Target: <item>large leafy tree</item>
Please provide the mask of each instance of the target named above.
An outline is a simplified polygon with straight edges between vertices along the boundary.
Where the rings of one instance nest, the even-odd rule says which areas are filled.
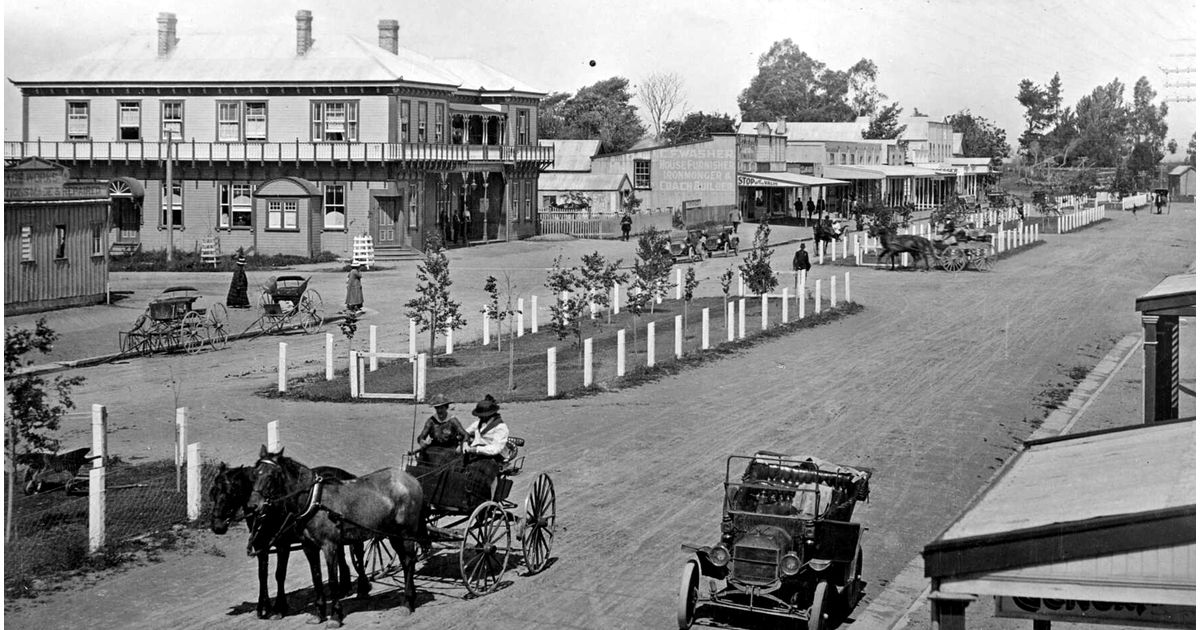
[[[900,137],[908,126],[899,124],[900,116],[904,110],[897,101],[881,109],[871,118],[869,126],[861,134],[864,139],[894,139]]]
[[[1129,134],[1132,145],[1128,167],[1136,174],[1146,177],[1153,175],[1159,162],[1165,157],[1164,146],[1168,129],[1166,118],[1169,109],[1166,103],[1155,104],[1154,100],[1157,94],[1146,77],[1142,76],[1135,84],[1133,92],[1133,103],[1129,110]]]
[[[1000,160],[1010,155],[1011,147],[1007,142],[1005,130],[998,127],[984,117],[972,115],[967,108],[945,118],[945,122],[951,125],[954,132],[963,133],[962,152],[965,157],[987,157],[992,159],[994,164],[998,165]]]
[[[1026,128],[1018,142],[1019,149],[1036,156],[1047,149],[1041,141],[1043,132],[1052,127],[1058,121],[1062,98],[1062,85],[1060,77],[1057,72],[1046,86],[1037,85],[1029,79],[1023,79],[1018,85],[1017,100],[1025,110],[1024,116],[1026,123]]]
[[[631,102],[633,95],[629,89],[629,80],[622,77],[613,77],[582,88],[574,95],[569,97],[564,93],[556,93],[543,100],[539,110],[543,118],[539,128],[539,136],[547,138],[600,139],[599,153],[612,153],[626,150],[645,135],[646,129],[638,116],[636,108]]]
[[[1196,167],[1197,163],[1197,134],[1194,132],[1191,137],[1187,150],[1187,163],[1193,167]]]
[[[1089,94],[1080,99],[1075,108],[1076,121],[1079,137],[1078,154],[1087,157],[1091,166],[1112,167],[1119,165],[1122,161],[1122,154],[1127,150],[1127,135],[1129,127],[1128,113],[1124,101],[1124,86],[1117,78],[1108,84],[1097,87]]]
[[[832,70],[823,63],[810,57],[789,38],[774,43],[758,60],[758,72],[738,98],[742,121],[771,121],[781,118],[791,121],[841,122],[852,121],[859,114],[870,115],[878,104],[887,98],[874,87],[877,70],[873,62],[863,59],[844,71]]]
[[[708,114],[702,111],[690,113],[680,119],[666,122],[664,126],[663,137],[667,142],[674,143],[705,140],[711,137],[713,133],[728,133],[734,131],[736,120],[727,114],[717,113]]]

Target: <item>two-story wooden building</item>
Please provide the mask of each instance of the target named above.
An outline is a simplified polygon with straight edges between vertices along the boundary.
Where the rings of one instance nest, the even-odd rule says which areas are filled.
[[[469,235],[473,241],[514,239],[535,234],[537,173],[552,162],[554,149],[537,145],[537,107],[544,92],[472,59],[434,59],[400,46],[398,21],[380,20],[378,43],[347,35],[315,37],[311,12],[297,12],[295,33],[261,33],[251,37],[178,33],[174,13],[159,14],[157,34],[126,39],[81,58],[34,74],[9,78],[23,93],[21,140],[4,142],[6,161],[36,156],[66,165],[79,180],[107,183],[112,201],[114,247],[166,248],[169,228],[175,248],[190,250],[204,237],[218,236],[223,254],[243,246],[248,252],[313,255],[323,250],[348,256],[354,235],[371,233],[378,248],[418,249],[443,218],[470,211]],[[168,156],[173,165],[169,192],[166,169]]]

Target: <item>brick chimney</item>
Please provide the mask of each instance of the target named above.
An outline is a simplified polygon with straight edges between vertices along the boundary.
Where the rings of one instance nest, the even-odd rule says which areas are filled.
[[[297,56],[304,57],[311,48],[313,42],[312,33],[312,15],[310,11],[306,10],[299,10],[296,15],[297,28],[296,39],[296,44]]]
[[[174,13],[158,13],[157,23],[158,21],[157,54],[158,58],[167,58],[173,50],[178,40],[176,37],[176,17]]]
[[[785,117],[779,116],[777,119],[775,127],[774,133],[782,135],[787,133],[787,122]]]
[[[398,33],[399,25],[397,20],[387,19],[378,21],[378,41],[379,47],[395,55],[398,54]]]

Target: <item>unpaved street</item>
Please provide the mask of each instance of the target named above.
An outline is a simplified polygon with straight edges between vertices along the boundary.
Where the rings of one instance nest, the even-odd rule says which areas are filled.
[[[852,271],[854,298],[867,308],[840,323],[804,331],[648,385],[581,399],[503,406],[512,432],[527,439],[525,474],[517,478],[512,497],[521,500],[536,473],[549,472],[557,488],[559,525],[552,567],[532,578],[510,570],[506,589],[469,601],[462,586],[418,579],[419,608],[408,618],[394,590],[379,584],[369,602],[347,601],[347,628],[672,628],[683,542],[709,544],[717,537],[725,456],[762,449],[806,454],[875,470],[871,500],[855,513],[870,528],[865,538],[865,608],[951,519],[1043,417],[1040,396],[1074,366],[1090,368],[1122,337],[1140,328],[1133,301],[1167,275],[1184,271],[1196,260],[1194,205],[1176,203],[1170,216],[1110,212],[1111,221],[1075,234],[1048,237],[1048,243],[1000,262],[992,273]],[[269,420],[281,420],[286,453],[304,462],[367,471],[392,463],[409,446],[413,410],[400,404],[332,405],[265,400],[250,393],[274,382],[275,339],[265,339],[194,357],[158,357],[71,371],[88,377],[75,400],[108,404],[112,420],[111,449],[123,457],[169,458],[174,405],[190,407],[191,440],[202,442],[206,455],[239,464],[252,462]],[[254,565],[241,551],[245,536],[237,530],[224,538],[203,534],[194,552],[106,576],[97,585],[53,594],[4,615],[10,628],[302,628],[302,614],[272,623],[253,618]],[[296,558],[290,578],[293,610],[307,602],[307,568]],[[322,340],[297,338],[296,352],[310,351],[314,362]],[[786,267],[793,245],[775,253],[777,269]],[[517,259],[496,245],[496,260],[510,265]],[[86,427],[79,426],[71,436],[86,443]]]

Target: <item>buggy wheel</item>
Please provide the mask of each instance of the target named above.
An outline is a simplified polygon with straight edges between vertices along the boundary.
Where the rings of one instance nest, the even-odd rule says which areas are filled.
[[[699,574],[698,563],[693,559],[689,559],[685,564],[683,571],[677,607],[677,622],[680,630],[688,630],[694,622],[699,590]]]
[[[208,312],[207,319],[207,325],[210,345],[215,349],[224,349],[228,344],[229,317],[226,307],[220,303],[214,303]]]
[[[323,317],[320,310],[314,309],[307,309],[301,313],[301,326],[306,334],[313,334],[319,332],[323,324]]]
[[[208,340],[204,322],[200,315],[195,311],[189,311],[180,322],[178,331],[179,335],[179,341],[188,354],[197,354]]]
[[[555,491],[550,477],[543,472],[536,479],[525,502],[524,532],[521,538],[523,554],[529,574],[537,573],[545,567],[552,549],[555,529],[556,511]]]
[[[813,599],[812,604],[809,610],[808,625],[808,630],[826,630],[829,626],[828,621],[830,597],[828,592],[829,584],[827,580],[821,580],[816,585],[813,592]]]
[[[955,272],[963,270],[967,264],[966,254],[958,246],[951,246],[944,249],[938,257],[938,260],[943,268],[948,271]]]
[[[460,569],[464,583],[471,594],[477,596],[489,593],[495,590],[507,568],[508,557],[511,549],[511,528],[506,513],[497,502],[488,501],[477,507],[469,518],[460,549]]]
[[[995,254],[990,251],[981,251],[978,257],[973,260],[973,264],[976,269],[980,271],[990,271],[994,268],[996,260]]]
[[[369,578],[376,581],[395,574],[401,569],[396,553],[383,538],[374,538],[366,545],[364,556],[364,571]]]
[[[300,308],[310,310],[320,310],[323,306],[323,301],[319,293],[313,289],[307,289],[304,293],[299,302]]]

